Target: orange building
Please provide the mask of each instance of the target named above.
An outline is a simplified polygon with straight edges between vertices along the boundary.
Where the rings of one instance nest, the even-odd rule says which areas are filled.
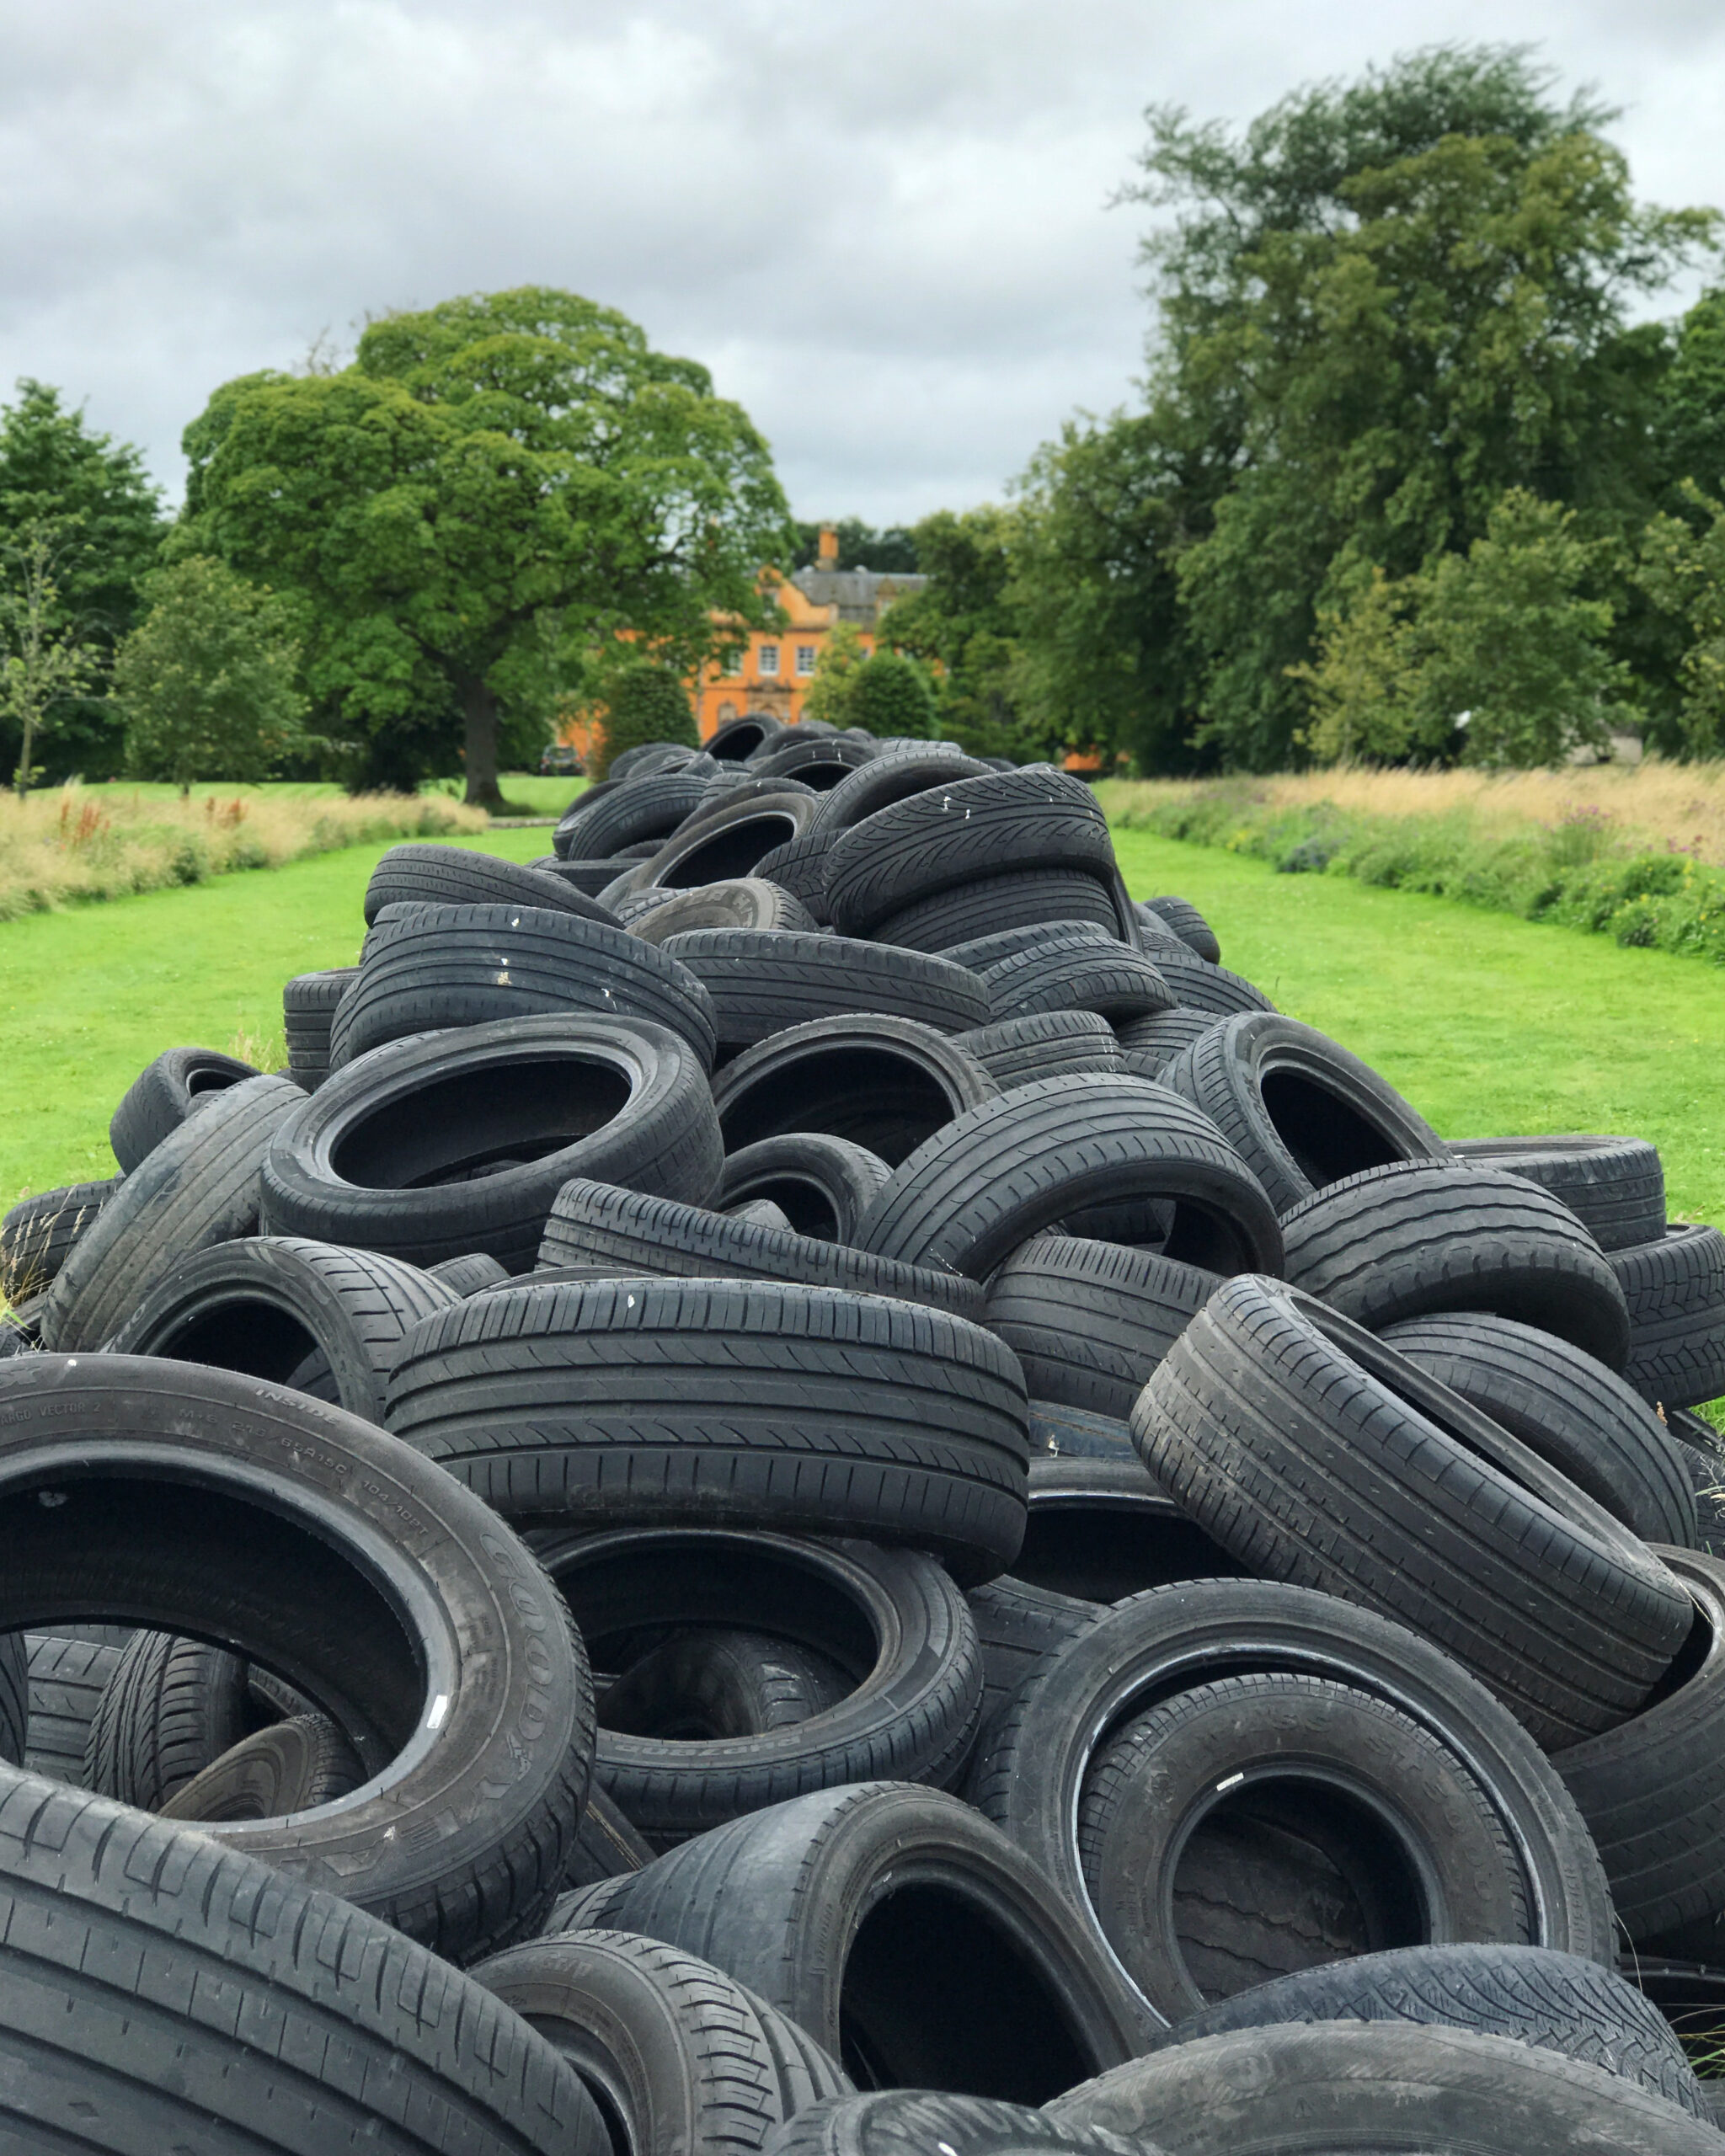
[[[727,666],[707,665],[691,685],[699,734],[705,739],[728,720],[751,711],[766,712],[790,725],[800,720],[809,683],[826,641],[842,622],[857,628],[865,654],[874,651],[880,621],[895,599],[922,589],[927,579],[919,574],[839,569],[836,533],[825,527],[820,531],[818,563],[777,584],[775,593],[787,622],[783,630],[750,632],[746,646]]]

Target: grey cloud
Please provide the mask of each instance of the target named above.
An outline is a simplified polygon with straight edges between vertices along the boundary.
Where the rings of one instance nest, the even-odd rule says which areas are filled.
[[[94,422],[143,443],[154,471],[178,487],[178,434],[218,382],[259,366],[294,365],[322,329],[345,343],[366,312],[530,280],[572,286],[636,317],[660,346],[702,358],[767,433],[797,508],[891,520],[994,496],[1076,406],[1104,409],[1130,397],[1147,318],[1133,261],[1142,211],[1104,207],[1133,162],[1146,103],[1168,98],[1239,121],[1300,82],[1445,37],[1539,40],[1568,78],[1594,78],[1631,108],[1621,133],[1649,195],[1687,202],[1717,191],[1712,145],[1725,64],[1725,27],[1701,0],[1656,0],[1636,11],[1544,0],[1379,0],[1311,10],[1245,0],[1199,12],[1149,0],[841,0],[792,11],[761,0],[656,0],[624,13],[588,0],[307,0],[235,8],[203,0],[40,7],[0,0],[6,61],[0,72],[0,382],[29,371],[87,399]]]

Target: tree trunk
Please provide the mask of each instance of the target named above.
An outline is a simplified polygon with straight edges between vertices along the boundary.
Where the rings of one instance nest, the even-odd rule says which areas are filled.
[[[498,779],[498,744],[499,717],[496,698],[482,677],[469,677],[462,685],[462,699],[465,721],[466,803],[494,812],[503,805]]]

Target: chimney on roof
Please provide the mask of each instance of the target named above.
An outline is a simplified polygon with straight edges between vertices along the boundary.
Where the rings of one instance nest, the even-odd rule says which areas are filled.
[[[839,542],[836,529],[829,525],[823,525],[819,531],[817,566],[823,570],[836,570],[839,564]]]

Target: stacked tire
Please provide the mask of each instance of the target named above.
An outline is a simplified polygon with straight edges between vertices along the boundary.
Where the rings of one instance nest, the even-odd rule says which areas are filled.
[[[695,751],[649,745],[579,798],[531,867],[435,846],[394,848],[371,878],[355,963],[287,983],[286,1072],[169,1049],[115,1108],[113,1181],[24,1200],[0,1225],[10,1325],[0,1380],[0,2137],[29,2148],[593,2151],[1215,2150],[1355,2147],[1725,2148],[1685,2051],[1725,1981],[1725,1553],[1712,1423],[1692,1412],[1725,1389],[1725,1241],[1667,1220],[1658,1155],[1627,1139],[1442,1140],[1382,1077],[1226,968],[1213,928],[1183,900],[1129,899],[1095,798],[1065,771],[750,717]]]

